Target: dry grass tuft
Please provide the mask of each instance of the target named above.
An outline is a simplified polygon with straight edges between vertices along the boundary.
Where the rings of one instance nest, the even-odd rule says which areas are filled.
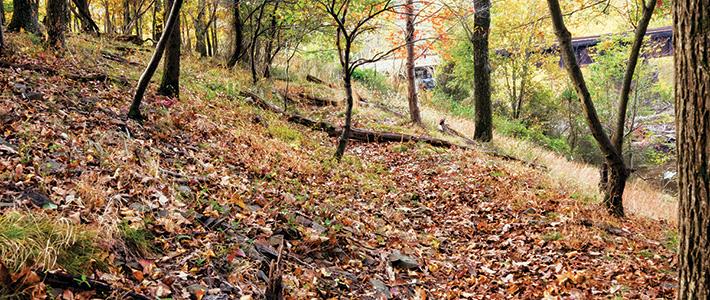
[[[51,216],[35,212],[31,214],[26,214],[18,212],[7,212],[0,217],[0,259],[11,272],[17,272],[26,267],[40,267],[44,269],[50,269],[61,268],[73,274],[83,274],[83,268],[89,265],[99,252],[96,233],[82,226],[70,224],[67,219],[55,219]]]

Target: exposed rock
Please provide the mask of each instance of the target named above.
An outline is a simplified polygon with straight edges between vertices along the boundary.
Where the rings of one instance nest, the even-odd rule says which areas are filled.
[[[415,269],[419,267],[419,265],[417,261],[411,257],[402,254],[397,250],[393,251],[388,257],[388,259],[392,266],[395,267],[405,269]]]

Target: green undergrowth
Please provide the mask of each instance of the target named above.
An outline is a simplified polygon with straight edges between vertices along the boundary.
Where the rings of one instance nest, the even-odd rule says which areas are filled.
[[[121,222],[118,227],[121,239],[126,243],[126,246],[144,256],[155,252],[156,248],[153,244],[154,236],[152,233],[143,227],[132,226],[125,222]]]
[[[19,212],[5,212],[0,218],[0,261],[12,272],[17,272],[26,267],[40,267],[46,269],[61,268],[73,274],[83,274],[88,266],[93,265],[101,251],[97,245],[98,237],[95,231],[84,226],[72,224],[67,219],[56,219],[55,217],[39,213],[27,214]]]

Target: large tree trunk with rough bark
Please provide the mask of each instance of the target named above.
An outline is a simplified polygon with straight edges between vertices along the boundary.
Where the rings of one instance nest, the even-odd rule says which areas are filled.
[[[21,28],[28,32],[39,35],[41,32],[40,27],[38,21],[37,11],[33,7],[30,0],[13,0],[13,13],[11,21],[8,26],[8,31],[20,31]]]
[[[135,120],[142,120],[143,118],[140,109],[141,102],[149,83],[157,68],[170,38],[168,37],[175,31],[179,31],[178,22],[180,9],[184,0],[174,0],[166,24],[166,28],[156,46],[154,54],[144,72],[141,76],[137,85],[135,93],[128,113],[128,117]]]
[[[478,141],[487,142],[492,139],[492,123],[491,90],[490,77],[491,69],[489,61],[489,37],[491,18],[490,10],[491,4],[491,0],[474,0],[474,28],[471,37],[471,42],[473,47],[474,61],[474,94],[475,118],[474,139]]]
[[[180,19],[178,14],[175,27],[172,31],[167,40],[168,47],[165,51],[165,57],[163,65],[163,74],[160,86],[158,90],[158,94],[170,97],[179,98],[180,74],[181,39],[180,34]],[[167,0],[166,3],[165,19],[169,18],[169,12],[168,8],[172,7],[173,0]]]
[[[560,52],[566,69],[571,80],[575,86],[578,97],[582,103],[587,122],[593,136],[597,142],[602,152],[605,156],[605,163],[608,168],[607,174],[602,174],[602,177],[606,176],[607,179],[601,179],[608,184],[602,188],[604,192],[604,202],[610,213],[616,216],[624,216],[623,203],[623,196],[626,180],[629,176],[629,172],[622,158],[604,130],[599,119],[580,67],[576,59],[571,42],[571,35],[564,23],[563,17],[558,0],[548,0],[548,3],[555,33],[558,39]]]
[[[67,27],[68,15],[68,5],[67,0],[47,0],[47,20],[46,24],[47,28],[47,40],[49,47],[58,50],[62,50],[65,46],[66,40],[65,35]]]
[[[674,28],[676,117],[678,171],[679,189],[679,228],[680,238],[678,268],[679,272],[679,286],[678,299],[710,299],[710,167],[708,162],[710,152],[710,0],[673,1]]]
[[[410,118],[411,121],[416,124],[421,126],[422,122],[417,96],[417,91],[415,77],[415,47],[414,43],[415,31],[415,23],[414,0],[407,0],[407,3],[405,7],[406,19],[406,31],[407,69],[408,99]]]

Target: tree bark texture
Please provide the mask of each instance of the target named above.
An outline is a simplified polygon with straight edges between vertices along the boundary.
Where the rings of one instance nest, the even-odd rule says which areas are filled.
[[[491,69],[489,61],[489,37],[491,18],[490,16],[491,0],[474,0],[474,27],[471,38],[471,42],[473,47],[474,61],[474,92],[475,120],[474,139],[478,141],[487,142],[492,139],[492,118],[490,77]]]
[[[64,49],[66,41],[66,35],[68,16],[68,5],[67,0],[47,0],[47,40],[49,47],[58,50]]]
[[[675,84],[677,151],[679,190],[679,231],[680,237],[678,266],[679,272],[678,299],[710,299],[710,172],[708,161],[710,154],[710,0],[685,0],[673,1],[675,65]]]
[[[158,90],[158,94],[169,97],[175,98],[179,98],[180,76],[181,39],[180,32],[180,18],[177,14],[175,29],[172,30],[168,38],[167,45],[165,52],[165,59],[163,65],[163,74],[160,86]],[[172,6],[173,0],[167,0],[166,3],[165,19],[169,18],[169,12],[167,8]]]
[[[346,94],[346,102],[345,121],[335,154],[336,159],[340,161],[344,155],[348,142],[351,136],[352,128],[352,117],[353,105],[352,74],[347,70],[344,75],[344,87]],[[346,55],[349,57],[349,46]],[[347,65],[349,65],[349,60],[348,58]],[[346,67],[344,67],[344,69],[349,69]]]
[[[209,54],[207,53],[206,38],[206,28],[205,13],[207,9],[206,2],[205,0],[198,0],[198,12],[197,16],[194,20],[195,34],[196,47],[195,48],[198,53],[201,57],[205,57]]]
[[[3,21],[2,23],[0,19],[0,54],[2,53],[5,47],[5,42],[3,30]],[[3,9],[1,4],[0,6],[0,13],[3,13],[4,15]]]
[[[415,71],[415,46],[414,42],[415,34],[415,21],[414,0],[408,0],[405,7],[406,21],[406,39],[407,61],[407,67],[408,99],[410,119],[414,124],[422,125],[422,121],[418,104]]]
[[[29,0],[13,0],[13,13],[11,21],[8,26],[8,31],[19,32],[21,28],[28,32],[39,35],[41,34],[40,25],[39,27],[37,12],[33,7]]]

